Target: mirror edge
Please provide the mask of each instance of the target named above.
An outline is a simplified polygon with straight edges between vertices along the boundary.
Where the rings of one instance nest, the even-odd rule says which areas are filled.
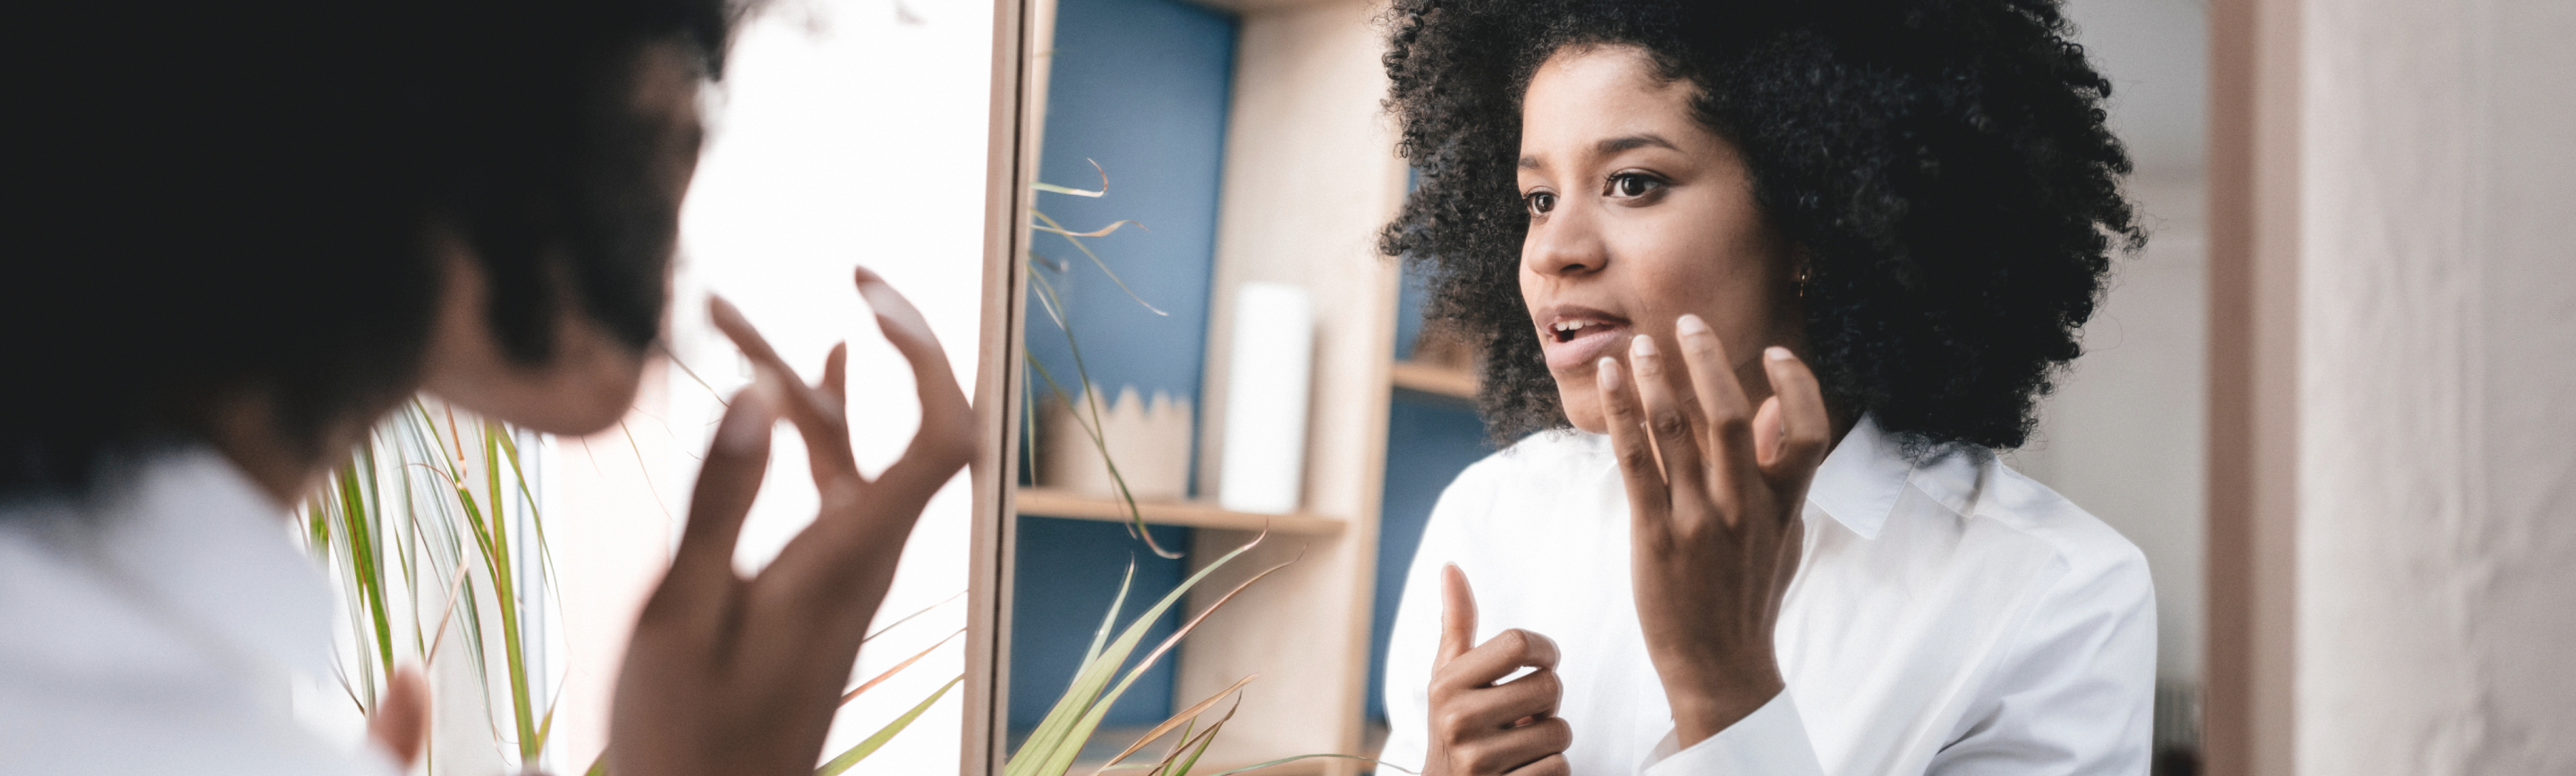
[[[986,776],[999,773],[1004,760],[1003,716],[1007,711],[1008,619],[1011,537],[1021,373],[1016,363],[1022,348],[1023,245],[1034,172],[1035,133],[1031,131],[1034,35],[1039,32],[1033,0],[994,0],[982,294],[974,402],[982,438],[972,473],[973,498],[968,597],[969,605],[960,776]]]

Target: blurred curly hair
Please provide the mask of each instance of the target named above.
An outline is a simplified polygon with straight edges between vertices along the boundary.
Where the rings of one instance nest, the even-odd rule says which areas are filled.
[[[1517,284],[1527,213],[1516,184],[1521,97],[1538,65],[1570,46],[1623,45],[1644,49],[1667,78],[1693,82],[1697,118],[1742,152],[1762,216],[1797,249],[1811,361],[1830,407],[1853,416],[1866,412],[1915,457],[1964,446],[1993,450],[2019,447],[2033,428],[2035,403],[2061,368],[2081,353],[2077,333],[2095,309],[2114,248],[2135,252],[2146,239],[2119,184],[2132,165],[2105,124],[2110,83],[2087,62],[2055,0],[1396,0],[1383,19],[1391,44],[1383,60],[1392,85],[1386,105],[1401,125],[1400,151],[1419,171],[1418,187],[1379,239],[1382,253],[1403,258],[1430,279],[1427,318],[1478,346],[1484,387],[1477,403],[1497,443],[1568,425]]]

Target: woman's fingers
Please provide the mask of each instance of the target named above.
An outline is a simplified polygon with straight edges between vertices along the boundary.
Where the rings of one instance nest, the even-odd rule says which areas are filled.
[[[1655,533],[1639,535],[1661,535],[1669,512],[1670,496],[1645,429],[1642,409],[1617,359],[1605,357],[1596,363],[1597,388],[1603,404],[1615,457],[1621,469],[1632,513],[1632,522],[1641,529],[1651,528]]]
[[[1435,672],[1471,649],[1478,617],[1472,590],[1463,571],[1453,563],[1443,569],[1443,608],[1441,618],[1441,636],[1433,667]]]
[[[922,413],[919,428],[903,456],[880,479],[899,480],[908,488],[924,490],[920,497],[926,499],[972,457],[975,443],[973,411],[934,332],[925,319],[909,301],[869,269],[862,267],[855,269],[857,288],[877,317],[881,333],[905,357],[913,372]]]
[[[1689,410],[1685,386],[1675,384],[1683,378],[1681,370],[1669,369],[1651,334],[1632,337],[1629,362],[1644,418],[1644,425],[1659,455],[1662,473],[1674,503],[1696,503],[1707,498],[1696,413]],[[1697,509],[1675,512],[1676,519],[1698,516]]]
[[[1506,772],[1506,776],[1571,776],[1570,761],[1560,752],[1513,770]]]
[[[1513,728],[1459,747],[1458,759],[1468,774],[1505,774],[1544,773],[1548,771],[1530,771],[1528,767],[1546,759],[1559,756],[1571,745],[1573,734],[1570,724],[1560,718],[1548,718],[1531,724]]]
[[[1507,630],[1460,655],[1434,672],[1434,691],[1479,689],[1488,687],[1523,668],[1553,670],[1562,656],[1554,640],[1534,632],[1516,628]],[[1502,720],[1516,719],[1520,714]]]
[[[1733,362],[1721,339],[1698,316],[1685,314],[1676,321],[1676,337],[1706,423],[1703,433],[1713,460],[1711,489],[1715,492],[1730,492],[1746,474],[1756,469],[1756,457],[1751,432],[1753,410],[1734,370]]]
[[[709,305],[711,320],[753,363],[759,382],[772,386],[767,389],[780,402],[776,412],[795,425],[806,444],[810,461],[817,475],[818,487],[836,478],[858,478],[855,459],[849,445],[843,406],[827,399],[824,392],[807,385],[738,309],[722,298],[710,296]]]
[[[735,578],[731,562],[738,533],[764,478],[770,454],[771,431],[776,418],[765,393],[754,387],[739,391],[731,401],[717,429],[696,482],[687,520],[669,572],[655,600],[671,598],[667,605],[682,605],[702,597],[700,591],[718,589]]]
[[[1765,351],[1764,367],[1772,385],[1777,409],[1772,414],[1777,444],[1761,462],[1761,468],[1773,481],[1774,487],[1787,494],[1802,494],[1815,470],[1822,462],[1830,445],[1830,421],[1815,377],[1802,361],[1786,348],[1772,347]]]

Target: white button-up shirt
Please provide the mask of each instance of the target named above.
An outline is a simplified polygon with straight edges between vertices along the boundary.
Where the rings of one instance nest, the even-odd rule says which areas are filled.
[[[392,773],[391,760],[372,750],[333,744],[297,720],[290,700],[293,677],[330,677],[334,596],[317,566],[290,543],[287,513],[216,453],[200,449],[174,452],[100,487],[88,500],[0,503],[0,774],[230,774],[358,776]]]
[[[1391,730],[1382,759],[1417,771],[1425,757],[1428,679],[1439,637],[1441,567],[1455,562],[1470,579],[1479,606],[1478,642],[1513,627],[1548,635],[1561,647],[1561,712],[1575,732],[1567,755],[1576,776],[2004,774],[2144,774],[2148,771],[2155,647],[2153,594],[2144,557],[2130,542],[2076,505],[1988,456],[1954,454],[1920,464],[1908,461],[1870,419],[1864,417],[1827,457],[1808,494],[1804,558],[1780,613],[1774,642],[1788,690],[1734,726],[1676,752],[1669,705],[1640,631],[1631,587],[1630,520],[1621,475],[1605,436],[1564,431],[1537,435],[1470,467],[1446,490],[1428,522],[1394,626],[1384,687]]]

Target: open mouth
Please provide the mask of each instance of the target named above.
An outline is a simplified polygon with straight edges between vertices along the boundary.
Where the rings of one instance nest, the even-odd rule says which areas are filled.
[[[1613,349],[1625,344],[1631,329],[1630,323],[1624,318],[1597,310],[1567,306],[1549,310],[1542,316],[1541,337],[1543,349],[1550,367],[1555,370],[1579,370],[1601,357],[1613,354]]]
[[[1556,343],[1570,343],[1588,334],[1606,333],[1607,328],[1613,325],[1602,321],[1580,320],[1557,321],[1549,326],[1549,332]]]

